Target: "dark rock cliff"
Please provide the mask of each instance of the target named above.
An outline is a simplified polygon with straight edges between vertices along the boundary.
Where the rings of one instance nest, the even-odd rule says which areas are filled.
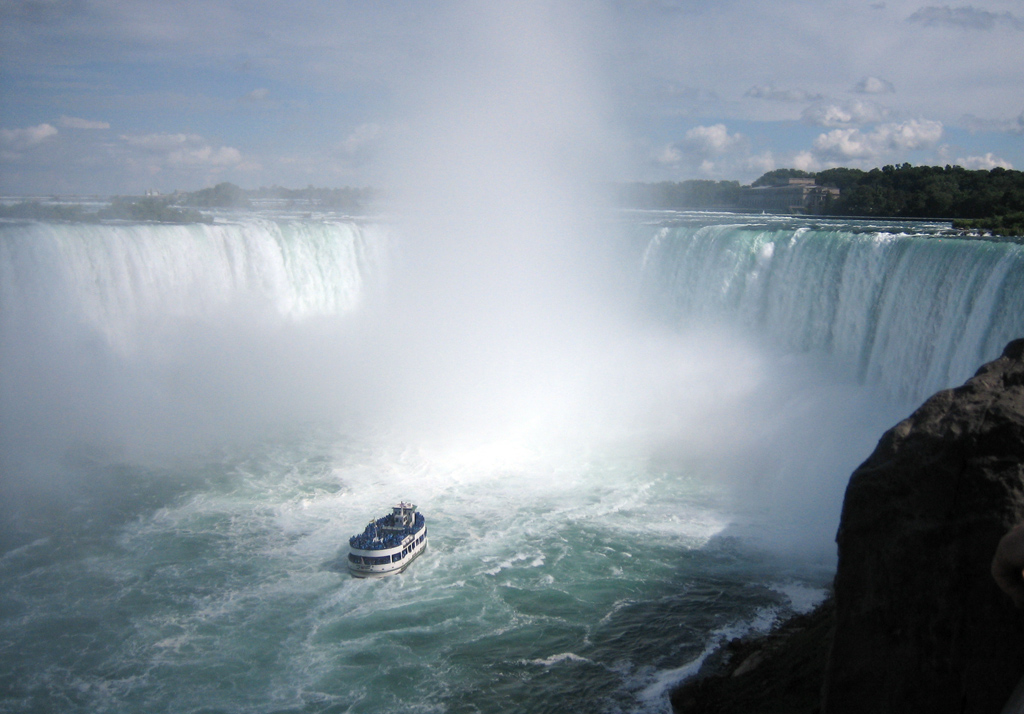
[[[853,473],[846,492],[838,535],[839,558],[832,602],[815,613],[812,626],[797,622],[798,637],[787,633],[788,624],[764,641],[729,646],[738,653],[719,675],[684,684],[671,696],[675,710],[692,714],[741,711],[900,714],[923,711],[932,714],[998,714],[1024,672],[1024,616],[995,584],[990,573],[991,560],[1002,535],[1024,520],[1024,340],[1017,340],[961,387],[938,393],[884,435],[872,455]],[[756,669],[743,663],[753,660],[743,647],[758,653]],[[832,639],[827,659],[821,653]]]
[[[819,714],[823,674],[834,621],[833,600],[828,599],[812,612],[795,616],[780,625],[767,635],[729,642],[724,648],[722,665],[714,667],[714,674],[699,677],[674,690],[669,697],[674,711],[683,714]]]
[[[825,678],[823,713],[828,714],[863,712],[998,713],[1024,671],[1024,631],[1020,614],[990,576],[990,562],[1001,536],[1024,519],[1024,339],[1010,343],[1000,358],[984,366],[960,388],[939,392],[884,435],[873,453],[852,475],[845,497],[837,539],[839,556],[835,586],[836,626]]]

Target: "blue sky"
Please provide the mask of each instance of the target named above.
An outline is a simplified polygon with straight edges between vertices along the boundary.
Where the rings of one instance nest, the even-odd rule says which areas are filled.
[[[611,180],[753,179],[772,168],[872,167],[895,163],[1024,168],[1024,5],[1019,0],[942,6],[923,0],[847,2],[717,0],[523,0],[513,3],[376,0],[317,2],[126,0],[0,0],[0,192],[103,194],[196,189],[227,180],[248,188],[264,185],[388,185],[443,164],[553,172]]]

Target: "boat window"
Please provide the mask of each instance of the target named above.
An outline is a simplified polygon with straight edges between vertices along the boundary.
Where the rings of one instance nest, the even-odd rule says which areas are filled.
[[[396,553],[391,557],[391,561],[394,562],[398,562],[402,559],[403,555],[400,553]]]
[[[357,564],[362,564],[363,561],[361,557],[353,554],[349,554],[348,558],[350,562]]]

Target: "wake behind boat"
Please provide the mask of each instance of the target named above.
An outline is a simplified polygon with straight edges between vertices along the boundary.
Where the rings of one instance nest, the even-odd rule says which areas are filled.
[[[348,558],[348,567],[351,574],[360,578],[385,576],[401,572],[420,554],[427,548],[427,533],[424,515],[417,512],[415,505],[402,502],[393,507],[393,512],[370,522],[361,534],[350,537],[350,552]]]

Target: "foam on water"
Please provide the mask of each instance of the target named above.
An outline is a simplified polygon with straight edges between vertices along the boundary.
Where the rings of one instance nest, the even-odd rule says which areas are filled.
[[[667,221],[655,229],[643,259],[651,284],[673,303],[677,317],[685,322],[726,318],[762,332],[790,350],[823,352],[863,381],[882,386],[895,397],[914,401],[968,378],[980,364],[996,357],[1006,343],[1024,332],[1024,246],[1015,243],[969,240],[947,234],[938,226],[920,224],[905,232],[877,225],[822,221],[790,221],[732,217],[727,223],[698,215]]]
[[[454,383],[507,418],[417,431],[387,412],[405,405],[397,383],[431,379],[418,360],[388,359],[402,341],[377,331],[373,288],[396,246],[386,228],[338,220],[285,221],[256,216],[213,227],[3,225],[0,243],[5,498],[0,573],[0,695],[10,711],[272,712],[667,711],[667,689],[699,669],[723,639],[764,630],[777,618],[814,607],[831,577],[830,552],[844,481],[881,433],[912,406],[900,397],[956,379],[1024,329],[1020,247],[924,237],[897,226],[773,224],[703,215],[633,222],[632,235],[647,249],[631,256],[654,306],[629,331],[609,318],[594,335],[565,335],[526,364],[435,385],[441,398]],[[380,580],[352,580],[345,571],[346,539],[399,500],[413,500],[427,516],[430,547],[402,576]],[[167,439],[170,412],[180,416],[212,439]],[[915,359],[928,366],[908,381],[898,373]],[[531,355],[520,344],[503,353],[512,363]],[[183,448],[133,451],[134,440]],[[250,420],[253,411],[280,417],[269,423]],[[509,385],[487,382],[495,374],[513,375]]]
[[[714,542],[725,523],[700,514],[716,504],[714,489],[683,474],[654,473],[638,454],[536,454],[524,461],[475,462],[473,479],[448,480],[456,462],[422,450],[321,432],[290,436],[203,461],[167,466],[166,478],[184,478],[190,485],[160,508],[122,501],[137,516],[118,526],[98,529],[88,542],[42,539],[7,554],[3,563],[5,613],[3,640],[23,655],[3,684],[17,710],[58,697],[67,711],[124,708],[154,711],[276,711],[284,709],[379,711],[399,706],[415,711],[507,710],[512,705],[538,711],[603,709],[648,707],[636,686],[658,676],[657,664],[707,646],[705,629],[691,616],[721,625],[775,597],[768,578],[772,568],[727,539]],[[418,501],[428,517],[430,548],[403,576],[377,581],[352,580],[343,572],[346,537],[383,509],[392,490]],[[688,523],[668,530],[649,516],[670,505]],[[819,585],[824,573],[813,569],[799,576]]]

